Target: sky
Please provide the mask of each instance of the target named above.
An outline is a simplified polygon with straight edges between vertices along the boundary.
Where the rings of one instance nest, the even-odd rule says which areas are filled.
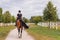
[[[57,9],[57,13],[59,18],[60,18],[60,0],[1,0],[0,3],[0,7],[3,8],[3,13],[8,10],[10,11],[10,13],[16,17],[16,16],[18,12],[18,10],[21,10],[21,12],[23,15],[23,17],[25,17],[29,19],[30,19],[31,16],[42,16],[43,15],[43,11],[49,1],[52,1],[55,7],[56,5]]]

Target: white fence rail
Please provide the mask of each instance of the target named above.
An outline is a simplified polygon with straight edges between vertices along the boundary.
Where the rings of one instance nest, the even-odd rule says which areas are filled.
[[[7,24],[7,26],[11,25],[15,25],[15,23],[0,23],[0,26],[6,26]]]
[[[49,22],[39,22],[38,25],[43,26],[49,26]],[[50,22],[50,25],[53,26],[60,26],[60,22]]]

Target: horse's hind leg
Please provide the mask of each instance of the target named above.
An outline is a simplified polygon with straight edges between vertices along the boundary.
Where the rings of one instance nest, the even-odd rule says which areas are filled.
[[[21,35],[20,35],[22,38],[22,28],[21,31]]]
[[[20,39],[20,29],[18,29],[18,35]]]
[[[22,31],[21,29],[21,33],[22,35]]]

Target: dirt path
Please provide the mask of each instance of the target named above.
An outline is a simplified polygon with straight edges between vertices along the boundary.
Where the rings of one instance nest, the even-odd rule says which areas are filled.
[[[18,36],[17,29],[15,29],[10,32],[5,40],[34,40],[34,38],[27,33],[27,32],[23,30],[22,37],[23,38],[18,38]]]

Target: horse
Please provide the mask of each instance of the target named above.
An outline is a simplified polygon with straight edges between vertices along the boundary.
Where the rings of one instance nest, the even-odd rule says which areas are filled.
[[[22,37],[22,31],[23,29],[22,24],[20,20],[17,20],[17,23],[18,35],[19,38]],[[20,33],[21,30],[21,35]]]

